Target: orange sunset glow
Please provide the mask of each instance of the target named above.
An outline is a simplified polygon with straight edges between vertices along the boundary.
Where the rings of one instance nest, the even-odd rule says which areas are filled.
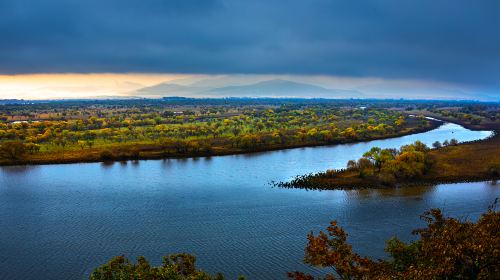
[[[174,80],[186,77],[188,75],[152,74],[138,74],[134,73],[126,74],[116,74],[112,73],[96,74],[37,74],[15,75],[0,75],[0,99],[55,99],[62,98],[66,99],[73,98],[85,98],[115,96],[125,96],[129,93],[140,88]]]

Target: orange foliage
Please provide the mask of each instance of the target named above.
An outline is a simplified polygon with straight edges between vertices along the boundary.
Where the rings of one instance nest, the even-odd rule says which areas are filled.
[[[425,213],[422,217],[427,223],[427,228],[415,230],[414,234],[419,235],[420,239],[415,242],[406,244],[396,238],[389,240],[386,249],[391,256],[390,260],[373,260],[367,257],[362,257],[352,251],[352,247],[347,241],[347,233],[333,221],[327,229],[327,233],[321,232],[316,236],[309,233],[306,251],[305,262],[311,265],[325,268],[329,267],[334,270],[323,278],[327,280],[338,279],[500,279],[500,212],[493,210],[492,206],[487,212],[482,215],[476,223],[445,217],[439,209],[433,209]],[[296,280],[313,280],[313,276],[298,272],[292,272],[287,275]]]

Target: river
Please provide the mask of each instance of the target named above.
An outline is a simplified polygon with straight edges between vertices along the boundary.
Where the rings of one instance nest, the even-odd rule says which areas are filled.
[[[109,164],[93,163],[58,165],[0,167],[0,279],[86,279],[93,268],[105,262],[115,255],[124,254],[132,258],[142,254],[156,264],[160,263],[162,255],[175,252],[187,252],[196,254],[200,268],[213,272],[222,271],[230,280],[243,273],[250,279],[285,279],[285,271],[300,270],[313,273],[317,271],[302,263],[307,233],[325,228],[335,218],[348,232],[355,249],[360,253],[376,257],[384,257],[385,240],[395,235],[405,240],[412,240],[411,230],[424,225],[418,215],[432,207],[440,207],[448,214],[460,217],[474,219],[500,194],[500,187],[488,182],[455,184],[385,190],[338,191],[314,191],[274,188],[269,185],[270,181],[288,180],[295,175],[343,167],[349,159],[356,159],[373,146],[396,148],[419,139],[427,144],[453,138],[463,141],[481,139],[491,135],[490,131],[471,131],[455,124],[448,123],[432,131],[396,138],[360,143],[284,150],[242,155],[170,160],[152,160]]]

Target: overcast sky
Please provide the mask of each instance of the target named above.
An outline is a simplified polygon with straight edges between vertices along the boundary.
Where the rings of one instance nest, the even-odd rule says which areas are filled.
[[[495,94],[500,87],[500,1],[496,0],[390,0],[369,1],[295,0],[255,0],[249,1],[227,0],[188,0],[176,1],[154,0],[0,0],[0,74],[57,73],[130,73],[207,74],[257,74],[327,76],[358,78],[375,78],[395,80],[416,80],[454,84],[475,90],[476,94]]]

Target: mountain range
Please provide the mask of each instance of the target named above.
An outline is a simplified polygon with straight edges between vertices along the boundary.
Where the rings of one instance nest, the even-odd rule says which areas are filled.
[[[208,86],[198,82],[191,85],[183,85],[170,82],[142,88],[134,92],[133,95],[141,97],[148,97],[157,98],[171,96],[198,97],[285,97],[308,98],[363,98],[362,92],[352,90],[330,89],[315,85],[305,83],[301,83],[282,79],[273,79],[271,80],[266,80],[250,84],[215,87]]]

